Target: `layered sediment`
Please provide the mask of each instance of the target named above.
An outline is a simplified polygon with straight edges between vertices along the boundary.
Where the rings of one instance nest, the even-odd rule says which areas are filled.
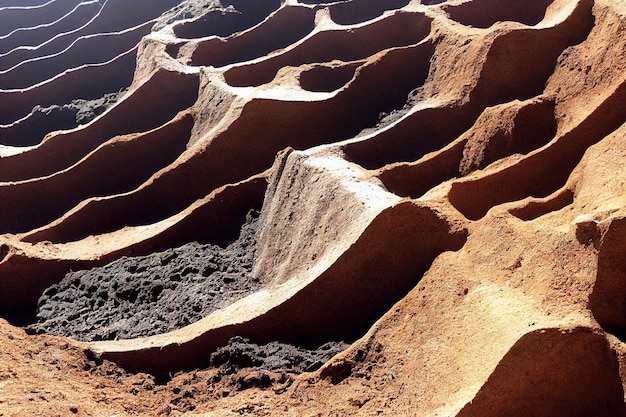
[[[470,0],[327,1],[297,0],[257,2],[247,0],[142,2],[53,0],[48,2],[0,0],[0,265],[0,314],[14,324],[28,322],[31,329],[63,336],[27,336],[8,324],[1,323],[9,356],[0,356],[0,369],[12,367],[46,342],[54,354],[82,362],[72,381],[89,393],[79,409],[59,397],[44,412],[55,413],[54,405],[87,415],[144,414],[156,404],[160,414],[258,415],[625,416],[624,252],[626,97],[626,8],[621,0]],[[36,377],[17,371],[0,383],[13,396],[0,399],[0,410],[30,410],[18,393]],[[116,373],[120,402],[98,403],[88,380],[106,387]],[[14,339],[31,344],[24,356]],[[32,368],[45,373],[49,358]]]

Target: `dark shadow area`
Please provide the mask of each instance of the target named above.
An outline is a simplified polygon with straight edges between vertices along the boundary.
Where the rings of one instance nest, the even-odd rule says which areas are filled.
[[[191,107],[197,99],[199,83],[198,74],[185,74],[159,69],[153,76],[131,94],[124,97],[104,115],[82,128],[67,132],[63,132],[52,135],[37,148],[28,152],[0,159],[0,181],[14,181],[50,175],[73,164],[103,143],[115,136],[132,133],[145,132],[156,128],[168,122],[180,111]]]
[[[442,148],[447,145],[465,131],[470,128],[478,116],[480,109],[472,106],[454,107],[425,108],[407,116],[392,126],[377,133],[373,136],[361,141],[348,144],[343,147],[347,159],[360,165],[367,169],[377,169],[394,162],[418,160],[426,154]],[[415,195],[418,191],[409,193]]]
[[[436,155],[430,158],[423,158],[415,162],[393,164],[388,167],[381,168],[378,177],[383,183],[387,190],[401,197],[419,198],[425,193],[434,187],[452,178],[460,176],[459,165],[462,158],[465,141],[459,141],[437,152]]]
[[[106,0],[101,10],[94,19],[80,29],[61,34],[33,49],[17,48],[2,58],[2,68],[8,68],[27,60],[56,54],[66,49],[79,39],[97,34],[111,34],[143,25],[157,18],[165,11],[178,4],[182,0],[135,0],[131,1],[125,0]]]
[[[315,11],[305,7],[286,7],[280,9],[261,24],[250,30],[226,39],[213,38],[202,41],[198,44],[191,57],[190,66],[209,66],[220,67],[231,64],[250,60],[268,55],[272,51],[287,47],[308,35],[315,28]]]
[[[23,90],[0,90],[0,124],[8,124],[29,114],[35,106],[48,107],[55,105],[66,104],[78,99],[85,100],[97,100],[108,94],[118,92],[130,86],[133,79],[136,62],[137,48],[133,48],[109,61],[101,64],[86,65],[70,70],[44,82]],[[12,142],[20,147],[21,139],[16,137]]]
[[[348,30],[336,30],[319,32],[294,48],[256,63],[234,67],[224,73],[226,82],[233,86],[257,86],[268,83],[273,80],[279,69],[288,66],[299,66],[303,64],[327,62],[334,60],[354,61],[366,58],[378,52],[395,47],[401,47],[416,44],[425,38],[430,33],[431,19],[421,14],[399,12],[387,18],[362,27]]]
[[[36,145],[41,142],[45,135],[53,131],[69,129],[76,127],[76,111],[72,109],[56,106],[45,108],[38,106],[26,117],[7,126],[0,127],[0,144],[8,146],[19,146],[19,147]]]
[[[546,144],[554,135],[556,128],[554,113],[554,103],[550,101],[536,101],[517,108],[514,102],[506,106],[486,109],[473,126],[448,146],[443,138],[438,139],[444,148],[435,155],[424,159],[380,169],[379,177],[390,191],[402,196],[417,198],[433,187],[452,178],[466,175],[474,170],[483,168],[496,161],[513,154],[525,154]],[[468,105],[468,115],[475,109]],[[433,132],[444,129],[428,129]],[[433,123],[431,120],[422,123]],[[441,108],[440,113],[446,113]],[[444,119],[438,123],[445,123]]]
[[[0,0],[0,8],[13,7],[27,7],[40,6],[47,3],[52,0]]]
[[[331,5],[345,2],[345,0],[338,0],[334,1],[330,0],[298,0],[298,3],[304,4],[315,5],[322,5],[326,6],[327,5]]]
[[[67,50],[60,54],[22,62],[0,75],[0,89],[13,89],[26,88],[51,78],[69,69],[79,67],[83,65],[104,63],[134,48],[144,36],[150,33],[152,23],[148,23],[127,32],[112,34],[98,35],[80,39]]]
[[[157,171],[172,163],[185,150],[193,124],[191,114],[149,132],[130,138],[119,137],[115,142],[106,144],[65,172],[59,173],[53,176],[22,183],[6,184],[0,187],[4,203],[0,210],[0,230],[10,230],[14,232],[25,232],[44,225],[59,217],[87,198],[121,193],[130,191],[139,186]]]
[[[350,64],[331,66],[319,65],[302,72],[299,79],[300,85],[304,90],[315,92],[332,92],[342,87],[350,81],[354,76],[356,69],[363,63],[350,63]]]
[[[444,7],[450,18],[464,25],[487,29],[499,21],[515,21],[526,25],[533,26],[539,23],[543,18],[549,5],[555,0],[537,0],[515,1],[487,0],[475,0],[457,5]]]
[[[6,53],[17,47],[26,46],[36,46],[41,44],[59,34],[78,29],[94,17],[101,7],[98,2],[82,2],[66,16],[53,23],[33,28],[20,28],[13,32],[8,37],[1,40],[0,45],[0,54]],[[2,58],[0,58],[0,63],[2,62]]]
[[[203,16],[192,21],[179,24],[174,27],[174,32],[178,38],[191,39],[212,36],[229,36],[235,33],[249,28],[263,21],[269,14],[278,9],[281,5],[281,0],[246,1],[244,0],[222,0],[221,3],[226,9],[230,6],[233,8],[222,10],[212,10]]]
[[[523,221],[530,221],[549,213],[557,211],[570,205],[574,202],[574,191],[566,189],[550,198],[544,201],[532,201],[522,207],[518,208],[510,209],[509,213]]]
[[[606,331],[626,342],[626,219],[616,219],[611,221],[609,226],[602,236],[599,242],[598,265],[597,275],[594,287],[589,299],[589,307],[595,319]]]
[[[50,23],[61,18],[79,4],[82,0],[55,0],[44,4],[40,7],[22,8],[11,8],[0,10],[0,35],[5,35],[11,33],[14,29],[33,27],[41,24]]]
[[[6,308],[0,306],[0,318],[3,318],[13,326],[20,327],[25,327],[31,325],[37,321],[36,314],[36,306],[28,307]]]
[[[354,0],[335,4],[329,7],[332,20],[336,23],[342,25],[352,25],[368,21],[382,15],[385,11],[399,9],[407,5],[411,0]]]
[[[617,357],[605,338],[589,329],[578,328],[567,331],[559,329],[545,329],[529,333],[520,338],[503,358],[473,399],[459,412],[458,417],[505,417],[621,417],[625,415],[624,396]]]

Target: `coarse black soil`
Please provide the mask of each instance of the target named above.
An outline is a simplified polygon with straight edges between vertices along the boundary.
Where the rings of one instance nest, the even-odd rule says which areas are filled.
[[[71,104],[66,105],[64,106],[76,111],[76,123],[79,125],[85,124],[89,122],[106,111],[107,109],[111,107],[125,94],[125,89],[116,93],[109,93],[98,99],[90,100],[85,100],[79,99],[73,100]]]
[[[169,24],[185,19],[191,19],[199,17],[211,10],[220,10],[224,9],[220,1],[218,0],[196,0],[192,1],[182,1],[176,6],[167,11],[160,16],[151,31],[159,31]]]
[[[342,342],[328,342],[316,349],[306,349],[279,342],[272,342],[262,345],[256,344],[247,339],[238,336],[230,339],[227,345],[215,351],[210,357],[210,363],[212,367],[219,368],[222,374],[232,374],[242,369],[249,368],[254,368],[259,370],[278,371],[298,373],[315,371],[335,355],[346,349],[348,345]]]
[[[89,270],[70,272],[59,283],[48,288],[39,299],[37,313],[37,322],[27,327],[27,331],[68,337],[82,341],[115,340],[155,335],[177,329],[199,320],[214,311],[224,307],[260,288],[261,282],[250,274],[256,250],[256,228],[259,212],[251,211],[241,229],[239,238],[225,248],[210,244],[189,243],[179,247],[141,257],[123,257],[107,265]]]

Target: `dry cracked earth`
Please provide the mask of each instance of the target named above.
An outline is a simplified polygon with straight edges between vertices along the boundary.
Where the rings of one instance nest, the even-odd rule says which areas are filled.
[[[619,0],[0,0],[0,416],[249,416],[625,417],[626,407],[626,2]]]

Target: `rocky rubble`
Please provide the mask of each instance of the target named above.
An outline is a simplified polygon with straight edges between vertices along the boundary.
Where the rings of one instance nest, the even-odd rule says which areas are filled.
[[[242,228],[239,238],[225,248],[209,244],[191,243],[165,251],[141,257],[123,257],[105,266],[85,271],[70,272],[59,282],[46,290],[38,302],[37,323],[28,327],[29,331],[65,336],[84,341],[124,339],[160,334],[188,325],[260,288],[260,280],[251,275],[256,243],[255,235],[258,213],[251,212]]]

